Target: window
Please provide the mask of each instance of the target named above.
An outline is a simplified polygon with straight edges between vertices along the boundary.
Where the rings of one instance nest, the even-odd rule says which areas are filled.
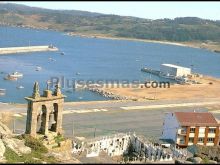
[[[207,142],[212,143],[214,143],[214,138],[209,138],[208,137]]]
[[[209,133],[215,133],[216,129],[214,128],[209,128]]]
[[[195,128],[190,128],[190,133],[195,133]]]
[[[198,143],[203,143],[204,142],[204,138],[198,138]]]
[[[193,143],[194,142],[194,138],[189,138],[189,142]]]
[[[205,127],[200,127],[199,129],[199,133],[205,133]]]
[[[187,127],[186,129],[186,127],[182,127],[181,130],[181,134],[186,134]]]

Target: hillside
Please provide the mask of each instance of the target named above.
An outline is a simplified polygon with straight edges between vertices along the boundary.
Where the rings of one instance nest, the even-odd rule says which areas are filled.
[[[54,10],[32,7],[21,5],[6,3],[0,3],[0,25],[7,25],[27,27],[37,28],[58,30],[60,31],[69,32],[87,35],[104,35],[110,37],[117,37],[130,38],[143,39],[164,41],[181,42],[208,42],[206,41],[220,42],[220,21],[207,20],[194,17],[189,17],[170,19],[163,19],[153,20],[134,17],[113,15],[104,14],[81,11],[73,10]]]

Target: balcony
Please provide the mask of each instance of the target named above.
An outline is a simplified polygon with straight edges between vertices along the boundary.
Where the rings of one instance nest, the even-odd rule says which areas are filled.
[[[176,143],[179,145],[185,145],[185,140],[180,140]]]
[[[186,135],[186,131],[187,133],[186,129],[179,129],[178,132],[179,135]]]

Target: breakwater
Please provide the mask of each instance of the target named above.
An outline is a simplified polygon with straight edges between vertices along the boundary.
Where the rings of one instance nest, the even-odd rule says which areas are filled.
[[[51,46],[34,46],[18,47],[14,47],[0,48],[0,55],[11,54],[22,53],[35,52],[50,51],[58,51],[58,48],[55,47],[50,45]]]
[[[141,68],[141,71],[144,72],[150,73],[155,75],[159,76],[161,72],[159,70],[155,70],[148,68]]]
[[[88,90],[99,94],[103,96],[104,97],[109,98],[115,100],[132,100],[133,98],[125,96],[122,96],[115,94],[112,92],[105,91],[104,89],[96,88],[97,87],[93,87],[91,88],[87,88]]]

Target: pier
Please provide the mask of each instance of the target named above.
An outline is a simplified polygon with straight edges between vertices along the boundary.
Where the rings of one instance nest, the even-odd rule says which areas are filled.
[[[161,72],[159,70],[155,70],[148,68],[141,68],[141,71],[144,72],[150,73],[155,75],[159,76]]]
[[[58,51],[58,48],[55,47],[51,45],[47,45],[49,46],[34,46],[18,47],[14,47],[0,48],[0,55],[12,54],[21,53],[36,52],[51,51]]]

